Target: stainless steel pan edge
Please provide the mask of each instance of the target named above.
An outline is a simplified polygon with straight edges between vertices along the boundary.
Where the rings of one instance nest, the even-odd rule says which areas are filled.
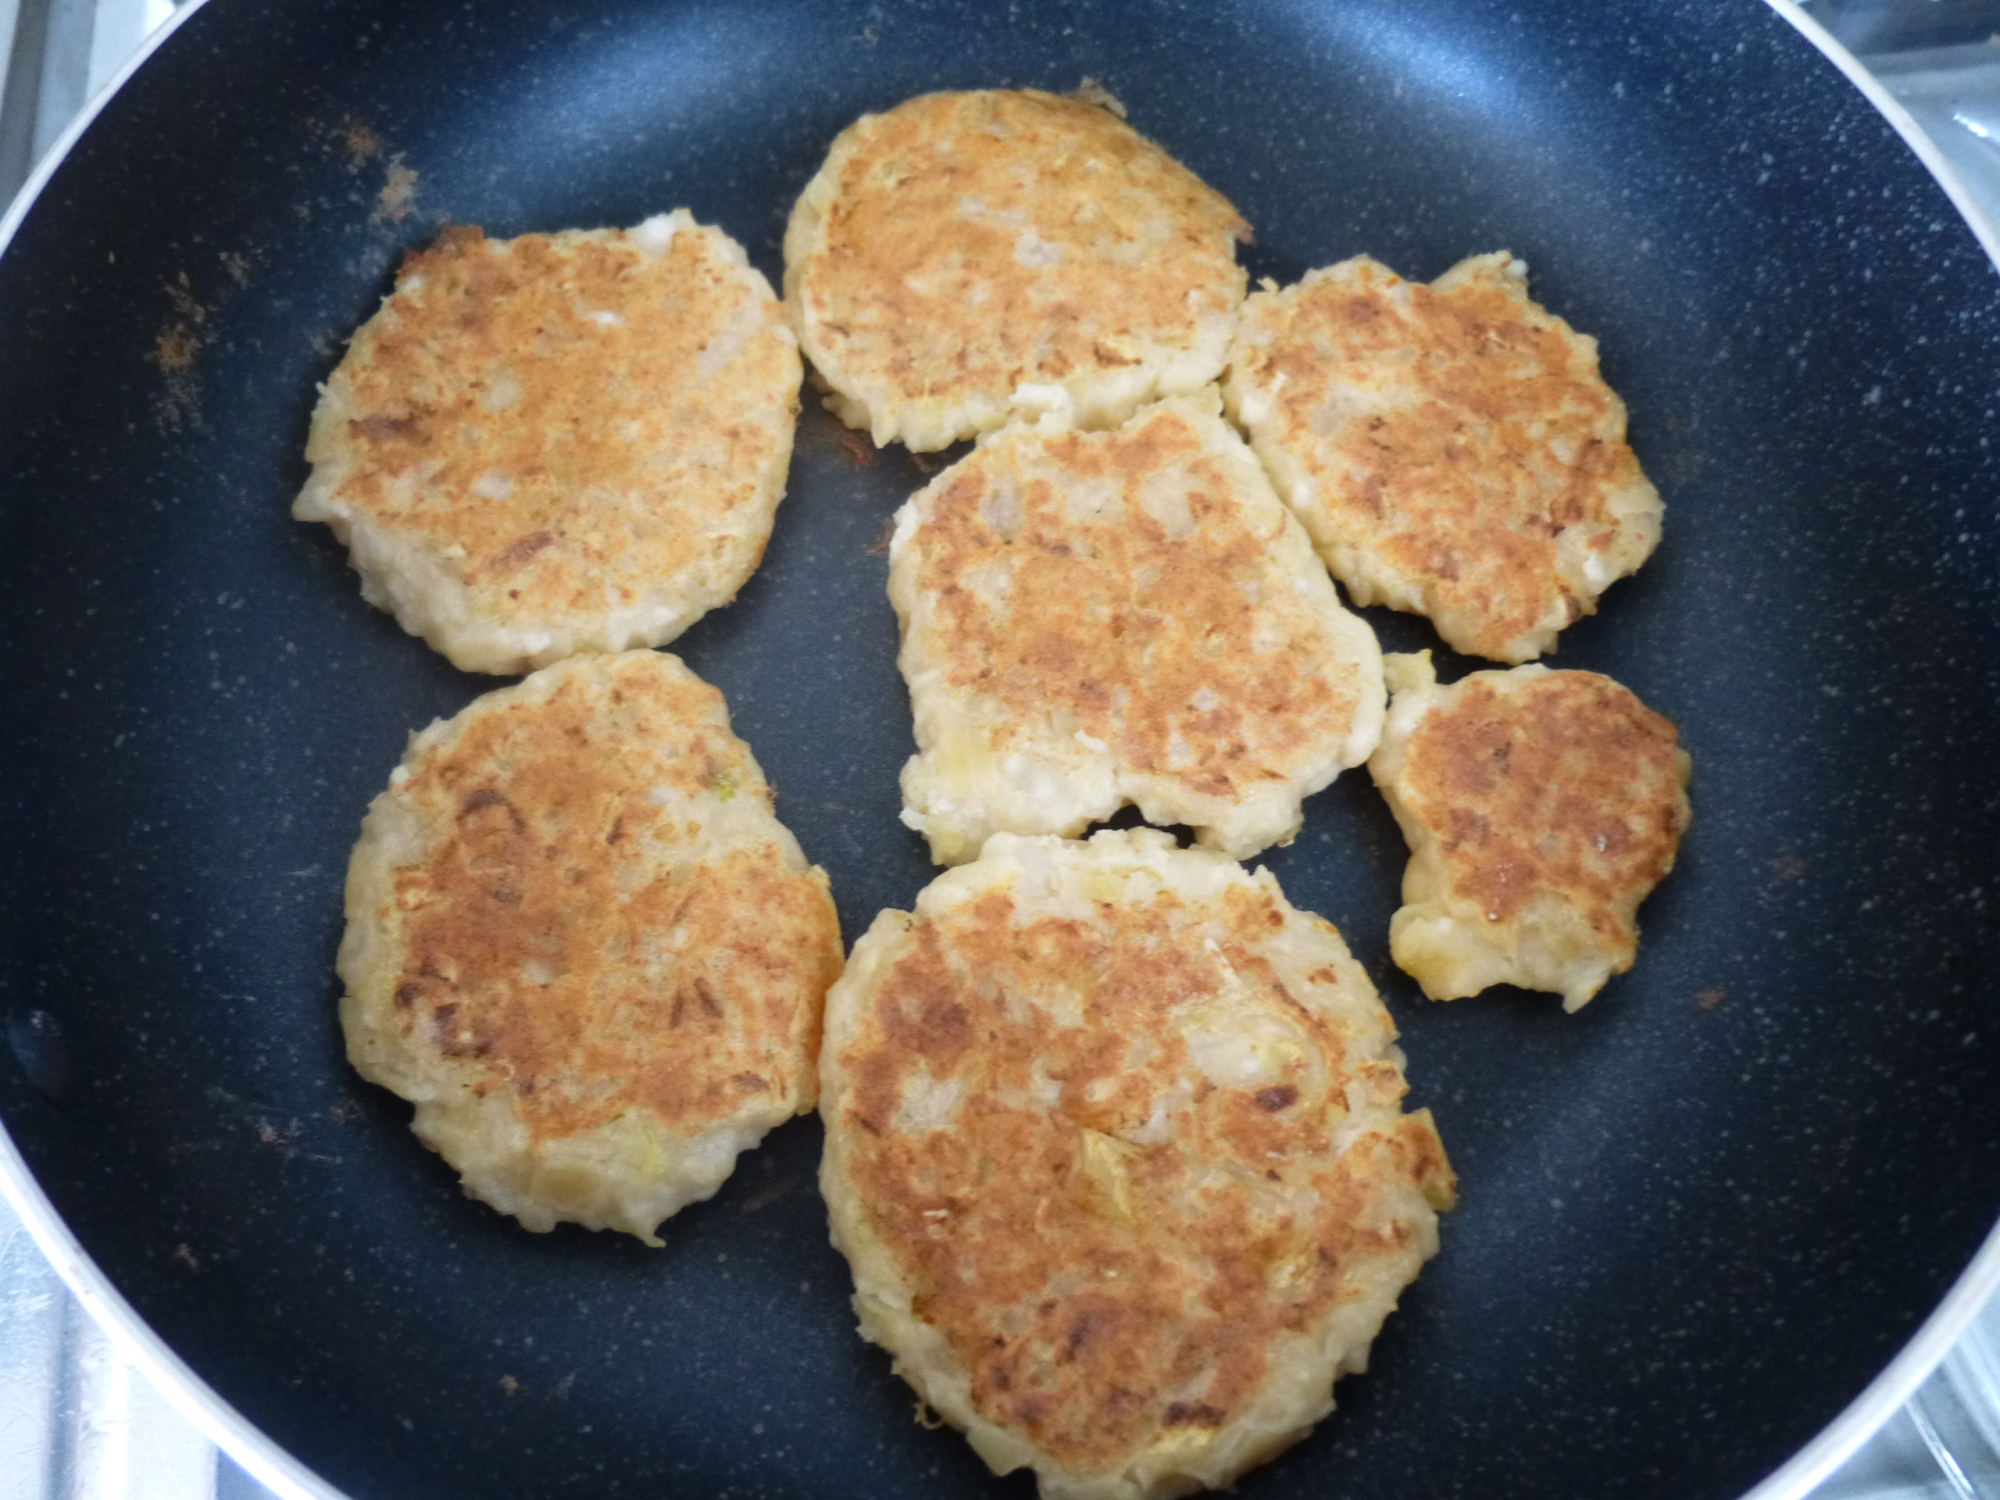
[[[258,1480],[286,1500],[346,1500],[344,1495],[313,1473],[222,1399],[143,1320],[85,1251],[53,1207],[7,1133],[0,1125],[0,1188],[54,1268],[91,1316],[116,1337],[174,1405]],[[1746,1495],[1743,1500],[1801,1500],[1833,1474],[1912,1395],[1942,1360],[1981,1306],[2000,1293],[2000,1225],[1996,1225],[1971,1263],[1914,1337],[1857,1399],[1791,1460]],[[1993,262],[2000,269],[2000,227],[1984,214],[1941,153],[1903,107],[1793,0],[1764,0],[1842,71],[1907,143],[1950,198]],[[0,253],[4,253],[41,191],[110,98],[170,35],[208,2],[193,0],[162,26],[65,131],[0,219]]]
[[[346,1500],[345,1496],[310,1471],[227,1403],[152,1330],[88,1255],[50,1203],[4,1128],[0,1128],[0,1192],[16,1210],[32,1238],[85,1310],[110,1333],[175,1408],[280,1500]]]
[[[209,0],[187,0],[141,44],[131,57],[77,115],[40,162],[36,164],[12,202],[0,212],[0,254],[4,254],[36,199],[79,139],[122,86],[194,13],[204,8]]]
[[[1979,240],[1991,260],[2000,268],[2000,228],[1968,189],[1953,166],[1899,100],[1849,52],[1804,10],[1797,0],[1765,0],[1768,5],[1833,62],[1897,132],[1940,185]]]
[[[1780,1469],[1750,1492],[1744,1500],[1802,1500],[1829,1478],[1919,1389],[1988,1300],[2000,1293],[2000,1225],[1996,1227],[1954,1287],[1903,1350],[1849,1407]]]
[[[182,1415],[281,1500],[347,1500],[260,1430],[211,1389],[141,1318],[82,1247],[42,1190],[4,1126],[0,1126],[0,1189],[54,1269],[84,1309],[107,1330]],[[208,0],[193,0],[160,26],[74,120],[36,168],[0,219],[0,255],[4,253],[37,197],[78,140],[120,86]]]

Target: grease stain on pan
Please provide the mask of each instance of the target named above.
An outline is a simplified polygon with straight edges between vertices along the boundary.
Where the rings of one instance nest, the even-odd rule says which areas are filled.
[[[216,259],[225,280],[207,300],[198,295],[194,278],[187,270],[178,271],[164,286],[170,310],[153,338],[148,358],[162,377],[151,403],[155,428],[163,436],[210,431],[202,411],[201,356],[215,336],[214,321],[232,296],[249,288],[265,253],[252,247],[220,250]],[[305,127],[320,151],[339,155],[350,173],[357,176],[373,162],[382,161],[382,181],[370,203],[369,222],[386,240],[415,210],[420,173],[406,163],[403,152],[389,152],[378,131],[363,121],[348,116],[335,125],[312,121]],[[345,346],[345,336],[321,329],[313,337],[313,347],[331,359]],[[301,217],[310,217],[310,211],[300,204]]]
[[[378,224],[394,223],[405,219],[413,210],[420,173],[406,165],[402,152],[390,156],[385,169],[383,185],[379,191],[371,221]]]
[[[195,296],[188,272],[182,271],[164,286],[172,309],[154,340],[151,359],[162,375],[162,386],[153,399],[154,422],[163,434],[180,432],[186,426],[202,427],[198,406],[200,390],[196,377],[199,354],[210,338],[205,326],[211,311]]]
[[[382,156],[385,149],[381,136],[374,126],[352,115],[344,115],[337,122],[311,116],[301,121],[301,128],[313,147],[323,154],[340,156],[349,175],[358,176],[369,163]]]
[[[349,172],[358,173],[366,163],[381,153],[382,149],[380,138],[371,126],[348,116],[338,128],[339,138],[347,157]]]
[[[199,371],[202,353],[214,338],[213,320],[225,301],[235,293],[249,289],[262,255],[255,251],[227,250],[218,253],[217,262],[227,283],[208,301],[197,295],[194,278],[183,269],[162,285],[170,307],[153,340],[149,358],[161,375],[161,386],[153,395],[152,412],[156,429],[164,436],[188,430],[207,432],[207,424],[200,410],[201,390]]]

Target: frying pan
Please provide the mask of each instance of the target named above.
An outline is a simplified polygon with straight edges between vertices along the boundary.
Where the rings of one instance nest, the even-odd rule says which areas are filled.
[[[858,1340],[814,1185],[817,1123],[779,1130],[715,1198],[669,1222],[665,1250],[567,1228],[535,1237],[471,1201],[406,1131],[407,1109],[343,1065],[332,970],[346,851],[409,733],[485,691],[365,605],[332,539],[288,519],[313,392],[407,250],[455,221],[502,233],[634,222],[679,204],[732,232],[775,281],[784,216],[834,133],[859,113],[935,87],[1100,83],[1257,226],[1250,270],[1282,280],[1364,250],[1416,278],[1501,245],[1528,259],[1541,300],[1594,335],[1669,510],[1660,553],[1564,638],[1558,664],[1608,671],[1678,723],[1695,760],[1695,823],[1676,872],[1647,905],[1640,962],[1578,1016],[1511,990],[1447,1006],[1424,1003],[1385,952],[1405,850],[1363,774],[1315,798],[1299,841],[1267,858],[1294,900],[1335,920],[1383,990],[1465,1186],[1442,1248],[1316,1435],[1242,1485],[1247,1497],[1735,1496],[1764,1480],[1867,1388],[1971,1263],[2000,1206],[2000,1048],[1993,907],[2000,899],[2000,515],[2000,282],[1970,229],[1889,125],[1785,19],[1758,3],[1330,0],[1247,5],[575,0],[480,5],[212,0],[154,52],[47,177],[0,266],[0,982],[0,1118],[47,1199],[116,1292],[220,1398],[353,1497],[1011,1495],[952,1433],[922,1430],[884,1357]],[[675,647],[726,694],[807,851],[829,869],[848,937],[930,878],[918,841],[897,825],[896,770],[912,746],[880,551],[889,514],[924,474],[900,449],[873,454],[815,408],[803,416],[789,495],[762,571]],[[1422,621],[1374,611],[1387,649],[1435,645]]]

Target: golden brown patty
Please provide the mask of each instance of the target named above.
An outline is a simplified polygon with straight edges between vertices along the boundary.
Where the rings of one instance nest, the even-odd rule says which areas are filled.
[[[1112,425],[1154,396],[1197,390],[1220,373],[1247,278],[1234,261],[1234,244],[1250,231],[1228,202],[1104,107],[1031,90],[930,94],[860,120],[841,134],[794,209],[785,243],[787,307],[808,357],[835,394],[828,404],[848,425],[870,429],[877,445],[899,439],[920,452],[1001,426],[1013,410],[1071,409],[1080,426]]]
[[[359,332],[323,390],[306,451],[315,469],[293,508],[298,519],[327,522],[349,547],[365,596],[468,671],[522,672],[574,653],[663,644],[734,595],[759,562],[786,482],[802,372],[795,343],[769,286],[731,239],[679,210],[626,231],[568,232],[489,241],[476,228],[449,229],[433,247],[404,261],[394,292]]]
[[[904,769],[905,822],[925,833],[939,862],[969,860],[992,831],[1076,834],[1130,801],[1153,823],[1195,825],[1204,844],[1242,858],[1293,836],[1301,822],[1301,800],[1368,756],[1379,734],[1384,699],[1379,648],[1369,627],[1344,609],[1303,531],[1272,492],[1254,457],[1218,415],[1212,389],[1205,401],[1178,397],[1145,409],[1115,432],[1092,433],[1017,424],[989,437],[904,506],[891,543],[890,595],[904,624],[900,664],[911,691],[919,752]]]
[[[1662,505],[1626,442],[1626,408],[1599,376],[1595,343],[1527,298],[1525,265],[1503,252],[1464,260],[1429,286],[1408,283],[1366,256],[1310,273],[1295,287],[1252,294],[1244,308],[1224,393],[1230,408],[1332,570],[1358,602],[1426,614],[1455,650],[1517,663],[1553,649],[1559,630],[1595,609],[1598,594],[1643,563],[1658,541]]]
[[[1391,931],[1392,956],[1435,999],[1463,998],[1500,982],[1561,993],[1570,1012],[1590,1000],[1610,976],[1630,969],[1638,948],[1637,905],[1671,870],[1691,813],[1685,790],[1691,767],[1673,726],[1618,683],[1599,674],[1532,666],[1474,673],[1447,687],[1438,686],[1427,653],[1387,658],[1394,695],[1382,742],[1369,766],[1413,850]]]
[[[723,697],[668,654],[575,657],[484,698],[420,734],[368,814],[350,866],[339,968],[348,990],[340,1009],[351,1061],[366,1076],[416,1103],[415,1132],[463,1173],[466,1191],[541,1231],[562,1219],[652,1238],[659,1220],[718,1188],[742,1151],[787,1117],[811,1109],[823,992],[842,967],[839,934],[823,871],[808,867],[792,835],[772,816],[770,791],[747,747],[730,732]]]
[[[1360,1369],[1383,1319],[1436,1245],[1436,1211],[1452,1204],[1455,1183],[1427,1110],[1406,1116],[1394,1026],[1332,925],[1289,906],[1272,877],[1142,830],[1099,833],[1087,843],[996,835],[980,861],[939,876],[908,913],[882,913],[829,996],[821,1107],[828,1138],[821,1176],[836,1243],[852,1264],[862,1334],[894,1353],[897,1371],[1000,1472],[1032,1464],[1045,1496],[1137,1500],[1222,1484],[1291,1443],[1330,1410],[1333,1378]]]

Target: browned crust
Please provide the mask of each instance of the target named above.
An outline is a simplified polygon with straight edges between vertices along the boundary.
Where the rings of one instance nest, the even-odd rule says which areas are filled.
[[[393,871],[393,908],[374,919],[399,933],[401,958],[392,988],[396,1021],[409,1046],[456,1060],[472,1095],[505,1089],[534,1143],[583,1134],[637,1108],[649,1112],[675,1136],[694,1136],[755,1100],[812,1100],[821,1000],[841,964],[838,928],[823,877],[768,840],[692,857],[701,835],[653,791],[668,786],[692,797],[735,795],[768,802],[769,790],[720,716],[720,694],[688,673],[662,673],[644,657],[620,658],[601,686],[576,671],[549,698],[476,714],[444,751],[420,759],[392,795],[447,830],[414,862]]]
[[[719,235],[689,223],[656,255],[621,232],[533,234],[496,242],[474,227],[451,228],[400,267],[395,294],[362,330],[334,376],[308,455],[338,475],[314,503],[395,535],[450,578],[476,616],[510,629],[588,629],[587,621],[657,604],[662,592],[681,587],[694,596],[669,633],[646,636],[655,645],[732,592],[760,560],[790,449],[800,367],[794,342],[762,280],[718,248]],[[726,376],[703,365],[741,344]]]
[[[1360,600],[1428,613],[1455,649],[1503,661],[1524,661],[1553,646],[1557,630],[1589,613],[1606,584],[1642,563],[1657,537],[1659,503],[1626,439],[1626,409],[1599,375],[1595,343],[1531,301],[1505,253],[1469,260],[1431,285],[1409,283],[1367,258],[1344,263],[1285,292],[1252,297],[1233,356],[1232,382],[1268,393],[1272,414],[1258,449],[1282,448],[1305,485],[1278,486],[1299,510],[1329,564]]]
[[[1510,922],[1543,893],[1557,896],[1584,921],[1605,952],[1621,956],[1615,972],[1629,968],[1638,943],[1637,906],[1671,870],[1690,817],[1684,757],[1675,727],[1616,681],[1595,673],[1562,670],[1511,683],[1500,674],[1479,674],[1456,685],[1450,701],[1426,712],[1411,738],[1397,792],[1402,814],[1434,834],[1452,894],[1473,902],[1491,923]]]
[[[1246,278],[1234,259],[1234,246],[1250,229],[1227,200],[1103,107],[1033,90],[927,94],[857,123],[836,142],[826,170],[829,197],[810,243],[787,243],[787,291],[806,349],[837,388],[877,392],[891,402],[978,400],[1001,412],[1022,383],[1062,384],[1090,374],[1114,374],[1194,349],[1203,320],[1229,314],[1242,299]],[[1176,388],[1192,389],[1220,371],[1221,346],[1207,369]]]
[[[917,592],[931,596],[945,681],[961,694],[982,696],[1002,711],[993,736],[998,751],[1044,735],[1052,708],[1066,709],[1082,733],[1111,745],[1120,769],[1173,782],[1202,797],[1239,798],[1263,784],[1291,781],[1323,759],[1326,747],[1351,735],[1373,682],[1349,657],[1320,609],[1294,595],[1282,547],[1283,517],[1244,498],[1245,479],[1264,489],[1254,467],[1232,468],[1204,442],[1203,430],[1183,412],[1161,409],[1109,434],[1066,433],[981,449],[939,483],[915,539]],[[1178,536],[1143,504],[1147,486],[1164,480],[1185,489],[1191,532]],[[1110,487],[1109,518],[1081,522],[1071,515],[1071,493],[1084,484]],[[1011,570],[1004,613],[990,609],[970,576],[997,563]],[[1062,473],[1063,485],[1038,472],[1024,483],[1015,456],[1022,445]],[[1019,503],[1018,528],[997,529],[991,518],[1001,488]]]
[[[1197,911],[1172,893],[1093,921],[1023,917],[1004,889],[915,921],[833,1065],[849,1080],[828,1130],[841,1138],[858,1210],[898,1265],[915,1316],[939,1332],[970,1376],[970,1400],[979,1417],[1024,1437],[1069,1476],[1104,1474],[1189,1431],[1238,1422],[1269,1377],[1273,1350],[1354,1297],[1373,1260],[1410,1254],[1431,1202],[1449,1204],[1454,1181],[1428,1116],[1401,1116],[1335,1149],[1350,1102],[1392,1107],[1405,1088],[1396,1065],[1375,1055],[1390,1026],[1366,1049],[1333,1018],[1320,988],[1367,983],[1357,970],[1320,969],[1295,994],[1261,948],[1296,915],[1270,888],[1242,883]],[[1210,1002],[1277,1014],[1305,1043],[1279,1083],[1218,1086],[1193,1064],[1177,1010]],[[953,1125],[918,1135],[896,1128],[904,1090],[912,1079],[964,1081],[966,1092]],[[1151,1100],[1180,1087],[1191,1097],[1168,1140],[1141,1146]],[[1070,989],[1082,1014],[1068,1025],[1020,997]],[[1049,1109],[1039,1096],[1048,1079],[1061,1083],[1061,1102]]]

